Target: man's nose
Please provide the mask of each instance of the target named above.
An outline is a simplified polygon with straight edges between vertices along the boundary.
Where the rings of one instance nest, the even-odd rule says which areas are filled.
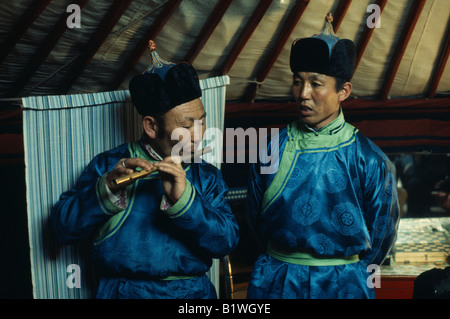
[[[300,98],[304,100],[308,100],[310,96],[310,86],[308,84],[304,84],[300,89]]]

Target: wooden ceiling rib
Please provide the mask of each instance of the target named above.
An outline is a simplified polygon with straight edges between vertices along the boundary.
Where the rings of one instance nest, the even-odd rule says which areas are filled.
[[[210,17],[203,28],[196,41],[187,54],[183,60],[188,62],[192,64],[195,59],[203,48],[207,41],[210,37],[221,20],[230,5],[233,0],[221,0],[216,6],[210,16]]]
[[[8,56],[11,51],[20,40],[27,30],[39,16],[51,1],[52,0],[41,1],[43,0],[35,0],[27,9],[24,13],[19,19],[16,23],[13,28],[14,32],[9,32],[4,41],[0,45],[1,48],[0,53],[0,64]]]
[[[109,86],[109,90],[114,90],[118,88],[132,68],[135,66],[144,53],[148,46],[148,41],[156,38],[180,4],[182,0],[170,0],[166,5],[163,10],[151,26],[140,40],[131,54],[125,61],[117,74],[117,75]]]
[[[285,45],[291,34],[304,12],[310,1],[311,0],[303,0],[301,1],[297,1],[284,24],[279,36],[272,49],[267,56],[266,60],[262,63],[260,68],[256,76],[256,83],[250,83],[245,99],[248,102],[253,102],[256,96],[257,90],[266,77]]]
[[[108,36],[124,14],[129,18],[135,14],[127,11],[133,0],[116,0],[100,5],[101,10],[97,13],[89,12],[90,23],[95,23],[95,15],[100,15],[101,20],[93,34],[87,34],[81,48],[75,45],[70,60],[63,61],[55,60],[55,66],[61,75],[57,76],[44,68],[38,68],[44,64],[61,39],[65,42],[74,40],[67,36],[67,18],[70,13],[62,12],[64,6],[54,6],[51,0],[28,0],[19,3],[15,3],[18,13],[5,20],[3,35],[0,45],[0,65],[5,72],[0,76],[1,98],[15,98],[21,95],[46,94],[67,94],[75,83],[80,86],[84,83],[81,79],[88,75],[92,80],[98,76],[100,84],[94,88],[87,88],[86,91],[99,90],[115,90],[122,86],[127,77],[132,75],[137,63],[141,62],[150,40],[155,40],[167,24],[175,22],[171,17],[175,14],[184,14],[184,10],[200,10],[202,15],[192,16],[202,26],[197,34],[189,34],[193,43],[181,59],[193,64],[204,49],[210,49],[207,43],[218,41],[214,33],[228,22],[230,7],[235,0],[215,0],[213,5],[204,7],[200,1],[187,2],[180,8],[181,0],[156,0],[149,3],[143,1],[138,7],[152,13],[153,18],[143,20],[135,36],[128,33],[121,38],[124,48],[119,61],[112,55],[101,57],[106,59],[113,58],[118,71],[110,76],[93,74],[83,71],[97,58],[96,54],[108,40]],[[251,103],[260,98],[280,97],[286,95],[285,91],[279,95],[275,92],[258,92],[270,74],[273,81],[286,83],[287,79],[274,77],[281,67],[277,62],[280,58],[287,59],[285,55],[280,54],[289,48],[288,42],[294,29],[300,27],[302,15],[307,7],[316,13],[321,11],[320,3],[330,3],[307,0],[284,1],[290,3],[288,7],[274,5],[274,0],[259,0],[258,4],[242,6],[247,21],[233,37],[234,43],[230,43],[226,53],[221,52],[219,62],[213,70],[205,70],[205,61],[197,61],[196,65],[203,74],[211,74],[230,75],[232,81],[229,92],[229,100]],[[386,100],[403,82],[404,73],[398,73],[404,53],[415,50],[409,43],[427,0],[402,0],[406,10],[401,15],[401,22],[396,26],[394,43],[387,46],[384,50],[391,50],[387,61],[382,62],[384,71],[375,84],[367,84],[372,98],[375,93],[377,99]],[[257,59],[255,68],[246,65],[244,78],[249,78],[250,82],[242,94],[241,88],[237,88],[231,70],[242,52],[250,44],[255,45],[250,40],[252,36],[262,36],[255,32],[266,14],[273,14],[271,9],[283,14],[283,21],[273,24],[277,35],[266,40],[271,43],[264,43],[266,49]],[[450,52],[450,20],[447,20],[446,31],[442,35],[442,24],[438,29],[439,39],[435,40],[440,55],[431,57],[436,63],[429,75],[420,75],[427,90],[416,93],[432,99],[439,89],[448,85],[446,74]],[[357,11],[364,16],[362,23],[366,24],[365,4],[349,0],[333,0],[334,11],[333,30],[337,33],[349,10]],[[354,40],[356,45],[356,62],[355,69],[357,69],[376,29],[359,25],[358,38]],[[47,17],[53,9],[57,23],[44,27],[49,30],[48,34],[43,34],[42,11]],[[45,77],[47,84],[28,88],[38,73]],[[380,13],[384,14],[388,0],[371,0],[380,8]],[[83,9],[88,4],[89,0],[76,0],[70,1]],[[21,60],[13,58],[12,54],[21,54]],[[46,38],[40,44],[36,41],[42,36]],[[282,86],[276,86],[281,91]],[[380,41],[378,37],[373,41]],[[105,81],[110,82],[105,86]]]
[[[332,23],[334,31],[337,32],[340,26],[340,25],[344,19],[346,13],[351,4],[352,0],[341,0],[339,3],[338,7],[335,12],[333,16],[334,18]]]
[[[360,62],[366,48],[370,40],[375,29],[376,28],[364,28],[364,30],[359,41],[358,42],[356,46],[356,57],[355,70],[356,70]],[[387,0],[377,0],[376,5],[378,5],[380,9],[380,15],[382,15],[383,10],[387,2]]]
[[[409,41],[414,30],[422,10],[425,4],[426,0],[415,0],[412,6],[407,20],[403,28],[402,34],[400,38],[393,57],[390,64],[389,68],[387,72],[386,79],[381,90],[380,96],[382,100],[386,100],[388,96],[397,72],[403,56]]]
[[[9,96],[17,96],[39,67],[45,60],[66,30],[67,30],[67,18],[69,13],[65,12],[61,17],[57,23],[53,26],[52,30],[42,42],[42,45],[38,48],[36,52],[31,59],[26,65],[16,80],[8,91]],[[75,2],[81,9],[87,4],[89,0],[79,0]]]
[[[440,80],[442,76],[448,60],[449,59],[450,51],[450,21],[449,21],[447,26],[446,35],[446,39],[435,71],[432,77],[428,94],[428,98],[432,98],[435,96]]]
[[[121,0],[115,0],[106,14],[103,18],[98,28],[90,38],[87,44],[73,64],[62,81],[60,87],[58,88],[58,92],[64,94],[68,91],[88,64],[110,33],[113,28],[131,3],[132,0],[125,1]]]
[[[238,57],[240,53],[260,22],[273,1],[271,0],[262,0],[260,4],[256,8],[254,12],[241,33],[240,33],[239,37],[230,52],[227,56],[221,68],[220,69],[220,73],[224,75],[228,74],[234,63]]]

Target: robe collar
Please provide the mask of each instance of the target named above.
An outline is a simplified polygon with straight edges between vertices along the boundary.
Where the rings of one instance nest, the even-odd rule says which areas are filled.
[[[317,136],[322,135],[333,135],[338,133],[345,125],[345,119],[341,107],[337,118],[327,125],[317,130],[311,127],[304,123],[300,120],[296,121],[293,126],[295,128],[294,131],[296,131],[302,135],[313,135]],[[294,135],[298,135],[295,132]],[[295,136],[290,136],[293,137]]]
[[[142,137],[140,141],[140,144],[143,150],[145,150],[146,154],[154,161],[162,161],[163,159],[163,157],[158,154],[149,144],[145,142],[144,135],[142,135]]]

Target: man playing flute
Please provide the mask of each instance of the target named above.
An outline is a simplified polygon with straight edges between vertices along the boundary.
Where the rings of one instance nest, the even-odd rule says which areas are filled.
[[[204,125],[206,116],[201,99],[201,91],[196,71],[187,63],[165,65],[139,75],[130,81],[130,93],[136,109],[142,116],[143,136],[140,141],[124,144],[96,156],[85,169],[74,188],[62,194],[52,211],[51,224],[53,233],[60,242],[69,244],[88,237],[93,243],[93,258],[100,278],[96,298],[197,298],[217,298],[214,286],[205,274],[211,266],[213,258],[220,258],[231,252],[237,245],[239,234],[237,223],[225,198],[227,187],[219,170],[204,161],[183,165],[171,156],[172,148],[181,141],[171,139],[171,132],[180,127],[190,132],[190,139],[183,138],[183,143],[189,143],[182,149],[194,152],[200,144],[205,129]],[[138,168],[153,172],[146,177],[117,184],[115,180],[133,172]],[[201,134],[193,134],[196,128]]]

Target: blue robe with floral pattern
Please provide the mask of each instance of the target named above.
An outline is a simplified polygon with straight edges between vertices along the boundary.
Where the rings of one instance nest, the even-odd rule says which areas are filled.
[[[399,215],[396,186],[395,168],[383,152],[353,126],[345,122],[342,110],[339,117],[318,132],[297,121],[280,131],[278,143],[280,158],[278,170],[272,174],[261,174],[262,163],[252,164],[249,180],[247,214],[250,226],[263,247],[276,247],[288,252],[307,252],[318,258],[336,258],[357,255],[359,261],[346,264],[319,266],[285,262],[269,251],[261,255],[255,263],[248,290],[247,298],[374,298],[373,284],[370,280],[373,270],[369,265],[380,265],[388,254],[396,239]],[[267,149],[276,149],[272,144]],[[261,159],[261,163],[269,162]]]
[[[151,160],[140,143],[136,142],[122,145],[95,157],[83,172],[74,188],[62,194],[52,211],[51,222],[53,233],[60,242],[71,243],[88,237],[93,240],[93,257],[100,279],[96,298],[217,298],[215,289],[205,273],[211,268],[212,258],[220,258],[230,253],[237,245],[239,234],[237,223],[225,198],[227,187],[219,170],[206,162],[191,164],[185,167],[186,175],[186,189],[181,198],[170,208],[162,210],[160,206],[164,194],[158,171],[127,186],[127,204],[125,209],[116,206],[109,200],[103,180],[121,158],[139,157]]]

